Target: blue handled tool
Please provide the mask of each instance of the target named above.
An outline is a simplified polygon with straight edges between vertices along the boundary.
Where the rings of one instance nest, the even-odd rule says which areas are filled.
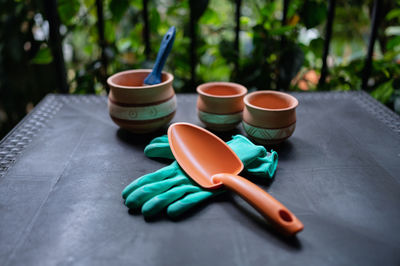
[[[164,36],[158,53],[157,56],[155,64],[154,64],[152,72],[148,75],[144,81],[145,86],[146,85],[152,85],[156,84],[161,83],[161,73],[164,66],[167,58],[172,48],[175,37],[176,30],[174,26],[172,26]]]

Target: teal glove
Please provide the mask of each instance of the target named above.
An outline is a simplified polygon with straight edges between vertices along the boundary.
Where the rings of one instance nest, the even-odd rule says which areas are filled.
[[[125,204],[128,208],[137,210],[141,208],[142,214],[146,217],[154,216],[168,206],[167,213],[170,217],[176,217],[204,200],[224,191],[222,190],[204,190],[192,181],[181,169],[177,162],[175,161],[170,165],[165,167],[155,172],[143,176],[135,180],[124,189],[121,196],[125,199]]]
[[[189,209],[203,201],[224,191],[225,190],[206,190],[200,187],[183,172],[175,160],[172,164],[157,171],[143,176],[135,180],[123,190],[122,195],[128,208],[135,209],[141,209],[142,214],[147,217],[152,216],[160,212],[167,206],[167,214],[171,217],[177,217]],[[275,172],[277,165],[277,153],[273,151],[271,153],[267,153],[264,147],[255,145],[242,135],[237,135],[227,144],[233,149],[244,164],[247,171],[258,176],[262,175],[271,178]],[[145,149],[145,154],[150,157],[173,158],[168,142],[167,136],[163,136],[153,140]]]
[[[272,178],[276,170],[278,161],[278,156],[276,152],[272,150],[269,154],[263,146],[256,146],[248,139],[242,135],[234,135],[231,141],[226,142],[238,156],[243,163],[247,172],[255,176],[265,178]],[[147,157],[154,158],[158,158],[175,159],[170,149],[167,135],[163,135],[152,140],[149,145],[146,146],[144,152]]]

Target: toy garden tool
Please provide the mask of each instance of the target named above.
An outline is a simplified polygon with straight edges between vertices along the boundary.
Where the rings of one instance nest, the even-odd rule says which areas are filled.
[[[240,159],[243,162],[246,173],[262,179],[268,179],[274,177],[278,162],[278,154],[272,150],[269,152],[262,146],[253,144],[249,139],[242,135],[238,134],[233,136],[227,143]],[[167,135],[154,138],[145,148],[144,152],[147,157],[154,158],[175,159],[170,148]]]
[[[158,52],[155,64],[154,64],[152,72],[145,78],[144,83],[144,84],[148,85],[152,85],[156,84],[161,83],[161,78],[162,70],[165,64],[167,58],[172,48],[174,42],[176,30],[174,26],[172,26],[164,36],[160,46],[159,52]]]
[[[278,229],[283,233],[287,235],[294,235],[303,229],[303,225],[300,220],[284,206],[274,198],[256,185],[246,179],[237,175],[243,170],[243,164],[235,153],[230,149],[228,145],[219,138],[210,132],[200,127],[187,123],[175,123],[168,128],[168,137],[172,153],[179,164],[186,173],[197,183],[204,188],[211,189],[216,189],[225,186],[237,193],[257,210]]]
[[[160,169],[155,172],[144,175],[136,179],[125,188],[122,193],[126,206],[131,209],[140,210],[145,217],[150,217],[156,215],[166,209],[168,216],[173,218],[182,214],[200,203],[225,191],[220,189],[208,190],[202,188],[186,175],[175,160],[172,164]],[[273,177],[277,167],[278,159],[278,155],[275,151],[267,152],[264,147],[255,145],[245,137],[241,135],[235,135],[227,143],[231,149],[235,152],[243,163],[246,172],[254,176],[264,179],[269,179]],[[175,159],[170,149],[167,134],[154,139],[146,146],[145,151],[146,156],[162,158]]]

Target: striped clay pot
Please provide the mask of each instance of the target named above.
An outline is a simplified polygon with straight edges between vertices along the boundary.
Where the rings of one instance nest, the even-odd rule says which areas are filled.
[[[294,97],[286,93],[264,90],[266,91],[256,91],[245,96],[244,101],[245,105],[243,113],[243,127],[244,129],[251,139],[260,144],[267,145],[280,143],[292,135],[296,126],[296,108],[298,105],[298,100]]]
[[[208,128],[215,131],[226,131],[234,129],[242,120],[242,113],[244,106],[243,100],[244,96],[247,92],[247,89],[242,85],[230,82],[209,82],[201,85],[197,87],[198,96],[197,105],[198,117],[206,126]]]
[[[134,133],[146,133],[156,131],[171,121],[175,114],[177,104],[174,90],[172,86],[173,78],[172,74],[165,72],[162,73],[162,82],[154,85],[143,85],[143,81],[152,69],[140,69],[138,70],[131,70],[120,72],[108,78],[107,82],[110,88],[110,92],[108,98],[108,103],[109,113],[113,121],[119,126]]]

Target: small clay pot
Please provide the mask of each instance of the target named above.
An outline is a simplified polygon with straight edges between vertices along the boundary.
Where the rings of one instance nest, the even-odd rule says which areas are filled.
[[[144,80],[151,71],[151,69],[141,69],[137,70],[130,70],[117,73],[108,78],[107,82],[110,88],[110,92],[108,98],[108,106],[110,115],[113,121],[122,128],[126,129],[134,133],[146,133],[155,131],[167,124],[171,121],[175,114],[177,104],[174,90],[172,86],[173,78],[172,74],[165,72],[162,73],[162,82],[154,85],[143,85]]]
[[[267,91],[258,91],[248,94],[244,98],[245,107],[243,113],[243,127],[246,132],[255,142],[266,145],[271,144],[278,144],[291,136],[295,130],[296,122],[296,108],[298,105],[298,100],[294,97],[286,93],[266,90]]]
[[[226,131],[234,129],[242,120],[242,113],[244,106],[243,100],[244,96],[247,92],[247,89],[242,85],[230,82],[208,82],[210,83],[205,83],[197,87],[198,96],[197,105],[198,117],[206,126],[208,128],[215,131]]]

